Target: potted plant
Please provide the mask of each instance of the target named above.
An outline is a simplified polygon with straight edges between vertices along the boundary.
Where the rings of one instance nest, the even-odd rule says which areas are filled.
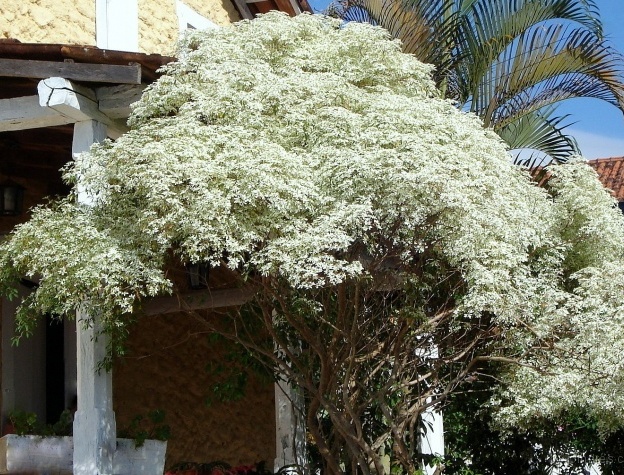
[[[73,475],[73,440],[71,436],[73,418],[70,411],[64,411],[59,421],[51,425],[38,423],[36,414],[23,411],[12,411],[9,416],[8,430],[14,432],[0,438],[0,473],[53,473],[57,475]],[[164,424],[164,413],[160,411],[152,411],[147,417],[136,416],[128,427],[120,432],[113,460],[113,473],[121,475],[159,475],[163,473],[169,427]]]
[[[165,413],[161,410],[150,411],[147,416],[139,415],[135,416],[127,427],[118,431],[117,450],[114,455],[113,470],[115,474],[147,475],[163,473],[166,453],[167,440],[170,436],[170,428],[165,422]]]
[[[52,425],[39,423],[35,413],[16,410],[9,413],[9,423],[7,429],[12,432],[0,438],[0,473],[45,473],[51,471],[60,475],[71,475],[73,471],[73,441],[71,436],[72,422],[72,414],[68,411],[64,411],[61,415],[58,422]]]

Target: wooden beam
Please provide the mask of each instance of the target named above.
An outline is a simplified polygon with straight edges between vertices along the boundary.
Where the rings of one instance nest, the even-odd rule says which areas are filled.
[[[297,0],[289,0],[295,16],[301,14],[303,11]]]
[[[97,88],[95,91],[100,110],[109,117],[113,119],[127,119],[132,111],[130,105],[140,99],[145,86],[129,85],[119,85],[121,86],[103,87]]]
[[[90,120],[94,120],[107,124],[109,137],[115,139],[128,130],[125,122],[117,117],[111,117],[100,110],[96,94],[93,90],[75,84],[64,78],[53,77],[45,79],[39,82],[38,89],[39,95],[5,99],[0,100],[0,132],[51,127]],[[128,89],[122,99],[115,100],[115,92],[105,93],[104,104],[115,116],[122,116],[125,111],[129,111],[129,105],[138,94],[138,89]]]
[[[243,19],[253,19],[254,17],[253,13],[251,11],[244,0],[234,0],[235,7],[236,7],[240,14]]]
[[[297,12],[293,7],[292,3],[288,0],[274,0],[278,10],[288,13],[290,16],[294,16],[298,13]]]
[[[94,120],[105,124],[108,128],[108,136],[112,138],[117,138],[129,129],[124,123],[112,119],[102,112],[99,108],[95,92],[91,89],[80,86],[64,78],[56,77],[52,77],[40,81],[38,85],[39,99],[39,104],[43,107],[51,108],[63,116],[68,118],[68,123]]]
[[[138,64],[122,65],[100,64],[66,62],[13,59],[0,59],[0,76],[7,77],[20,77],[41,79],[51,77],[61,77],[78,81],[123,84],[141,84],[141,66]]]
[[[239,306],[251,300],[257,289],[247,287],[242,288],[215,290],[197,291],[192,293],[180,294],[176,296],[158,297],[151,299],[144,304],[142,308],[143,315],[154,315],[197,310],[235,306]]]
[[[24,97],[5,99],[0,100],[0,132],[9,131],[56,126],[68,123],[68,119],[52,109],[41,107],[39,101],[39,96],[28,96]]]

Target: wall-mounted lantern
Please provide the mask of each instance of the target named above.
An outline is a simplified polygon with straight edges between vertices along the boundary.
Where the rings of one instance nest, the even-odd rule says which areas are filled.
[[[193,264],[188,264],[187,269],[189,277],[189,281],[191,289],[195,290],[204,289],[208,288],[209,266],[207,263],[195,263]]]
[[[0,183],[0,215],[5,216],[16,216],[20,214],[22,210],[23,197],[24,193],[24,187],[9,180]]]

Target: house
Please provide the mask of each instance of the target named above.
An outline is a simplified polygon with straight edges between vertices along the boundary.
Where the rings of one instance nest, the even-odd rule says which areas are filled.
[[[6,0],[0,10],[0,205],[0,232],[5,233],[28,218],[28,209],[46,201],[46,197],[68,193],[59,170],[75,154],[87,150],[91,144],[123,134],[131,103],[139,97],[143,88],[158,77],[158,68],[170,61],[177,34],[188,28],[210,28],[248,18],[275,8],[293,15],[311,9],[305,0],[181,0]],[[42,322],[33,337],[13,346],[15,301],[2,300],[2,353],[0,405],[3,425],[12,409],[36,412],[40,419],[53,423],[62,410],[77,404],[74,428],[74,474],[112,473],[112,460],[115,450],[115,430],[129,425],[134,417],[158,409],[164,410],[172,432],[168,448],[168,464],[183,460],[209,461],[219,459],[235,464],[263,461],[280,465],[293,461],[289,405],[280,388],[252,374],[243,400],[207,405],[205,401],[216,381],[206,369],[227,363],[228,346],[214,346],[199,323],[179,312],[181,302],[164,297],[146,305],[143,318],[139,318],[129,340],[130,353],[109,373],[94,371],[106,342],[93,337],[93,330],[71,320]],[[188,288],[188,302],[204,309],[205,318],[219,318],[212,311],[244,302],[244,291],[227,288],[227,280],[216,274],[209,277],[210,292],[192,289],[183,269],[177,269],[180,286]],[[20,293],[25,296],[36,282],[25,281]]]
[[[612,190],[614,196],[618,201],[620,209],[624,212],[624,157],[613,157],[609,158],[605,158],[590,160],[586,163],[595,169],[598,174],[600,180],[606,188]]]

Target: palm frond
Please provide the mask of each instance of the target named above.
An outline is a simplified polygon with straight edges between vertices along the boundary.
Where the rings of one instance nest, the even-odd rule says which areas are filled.
[[[483,120],[484,126],[493,128],[512,148],[529,148],[541,150],[559,162],[579,151],[575,140],[564,133],[566,117],[555,118],[553,105],[563,100],[578,97],[589,97],[606,101],[624,111],[624,57],[605,42],[596,0],[336,0],[338,16],[350,21],[367,21],[386,28],[392,36],[402,40],[405,51],[414,54],[419,60],[436,65],[435,80],[447,97],[456,101],[460,108],[473,111]]]
[[[456,100],[463,104],[471,99],[476,110],[484,110],[487,106],[482,103],[474,104],[475,99],[481,96],[478,92],[483,77],[492,74],[492,68],[504,66],[503,61],[510,62],[518,55],[532,52],[521,46],[521,38],[531,31],[535,32],[545,28],[550,28],[554,25],[586,32],[594,37],[596,43],[602,43],[602,30],[600,21],[591,14],[596,5],[591,1],[585,2],[581,0],[546,0],[542,1],[522,0],[508,0],[502,1],[480,0],[473,7],[469,13],[463,16],[458,37],[460,64],[454,79],[458,83],[451,88],[457,93]],[[556,48],[557,44],[551,40],[541,42]],[[564,36],[556,41],[565,45],[568,38]],[[556,19],[556,23],[548,23]]]
[[[547,155],[557,162],[565,162],[573,155],[581,153],[576,140],[571,136],[564,133],[564,129],[573,124],[564,122],[569,116],[556,116],[556,108],[551,106],[525,115],[497,131],[498,135],[509,145],[511,150],[532,150],[539,151]]]
[[[599,18],[595,1],[573,0],[505,0],[501,1],[481,0],[474,4],[470,12],[463,16],[465,23],[463,27],[473,32],[479,42],[483,44],[496,39],[515,38],[531,27],[552,20],[556,20],[561,23],[574,23],[593,34],[602,40],[602,25]]]
[[[517,53],[513,59],[503,59],[501,68],[498,68],[496,76],[491,74],[482,79],[496,84],[491,97],[484,98],[480,104],[487,103],[489,110],[487,121],[497,127],[501,127],[517,119],[517,117],[569,98],[584,97],[600,99],[620,108],[624,107],[624,57],[587,31],[575,29],[569,30],[556,25],[528,32],[521,36],[517,50],[525,53]]]

